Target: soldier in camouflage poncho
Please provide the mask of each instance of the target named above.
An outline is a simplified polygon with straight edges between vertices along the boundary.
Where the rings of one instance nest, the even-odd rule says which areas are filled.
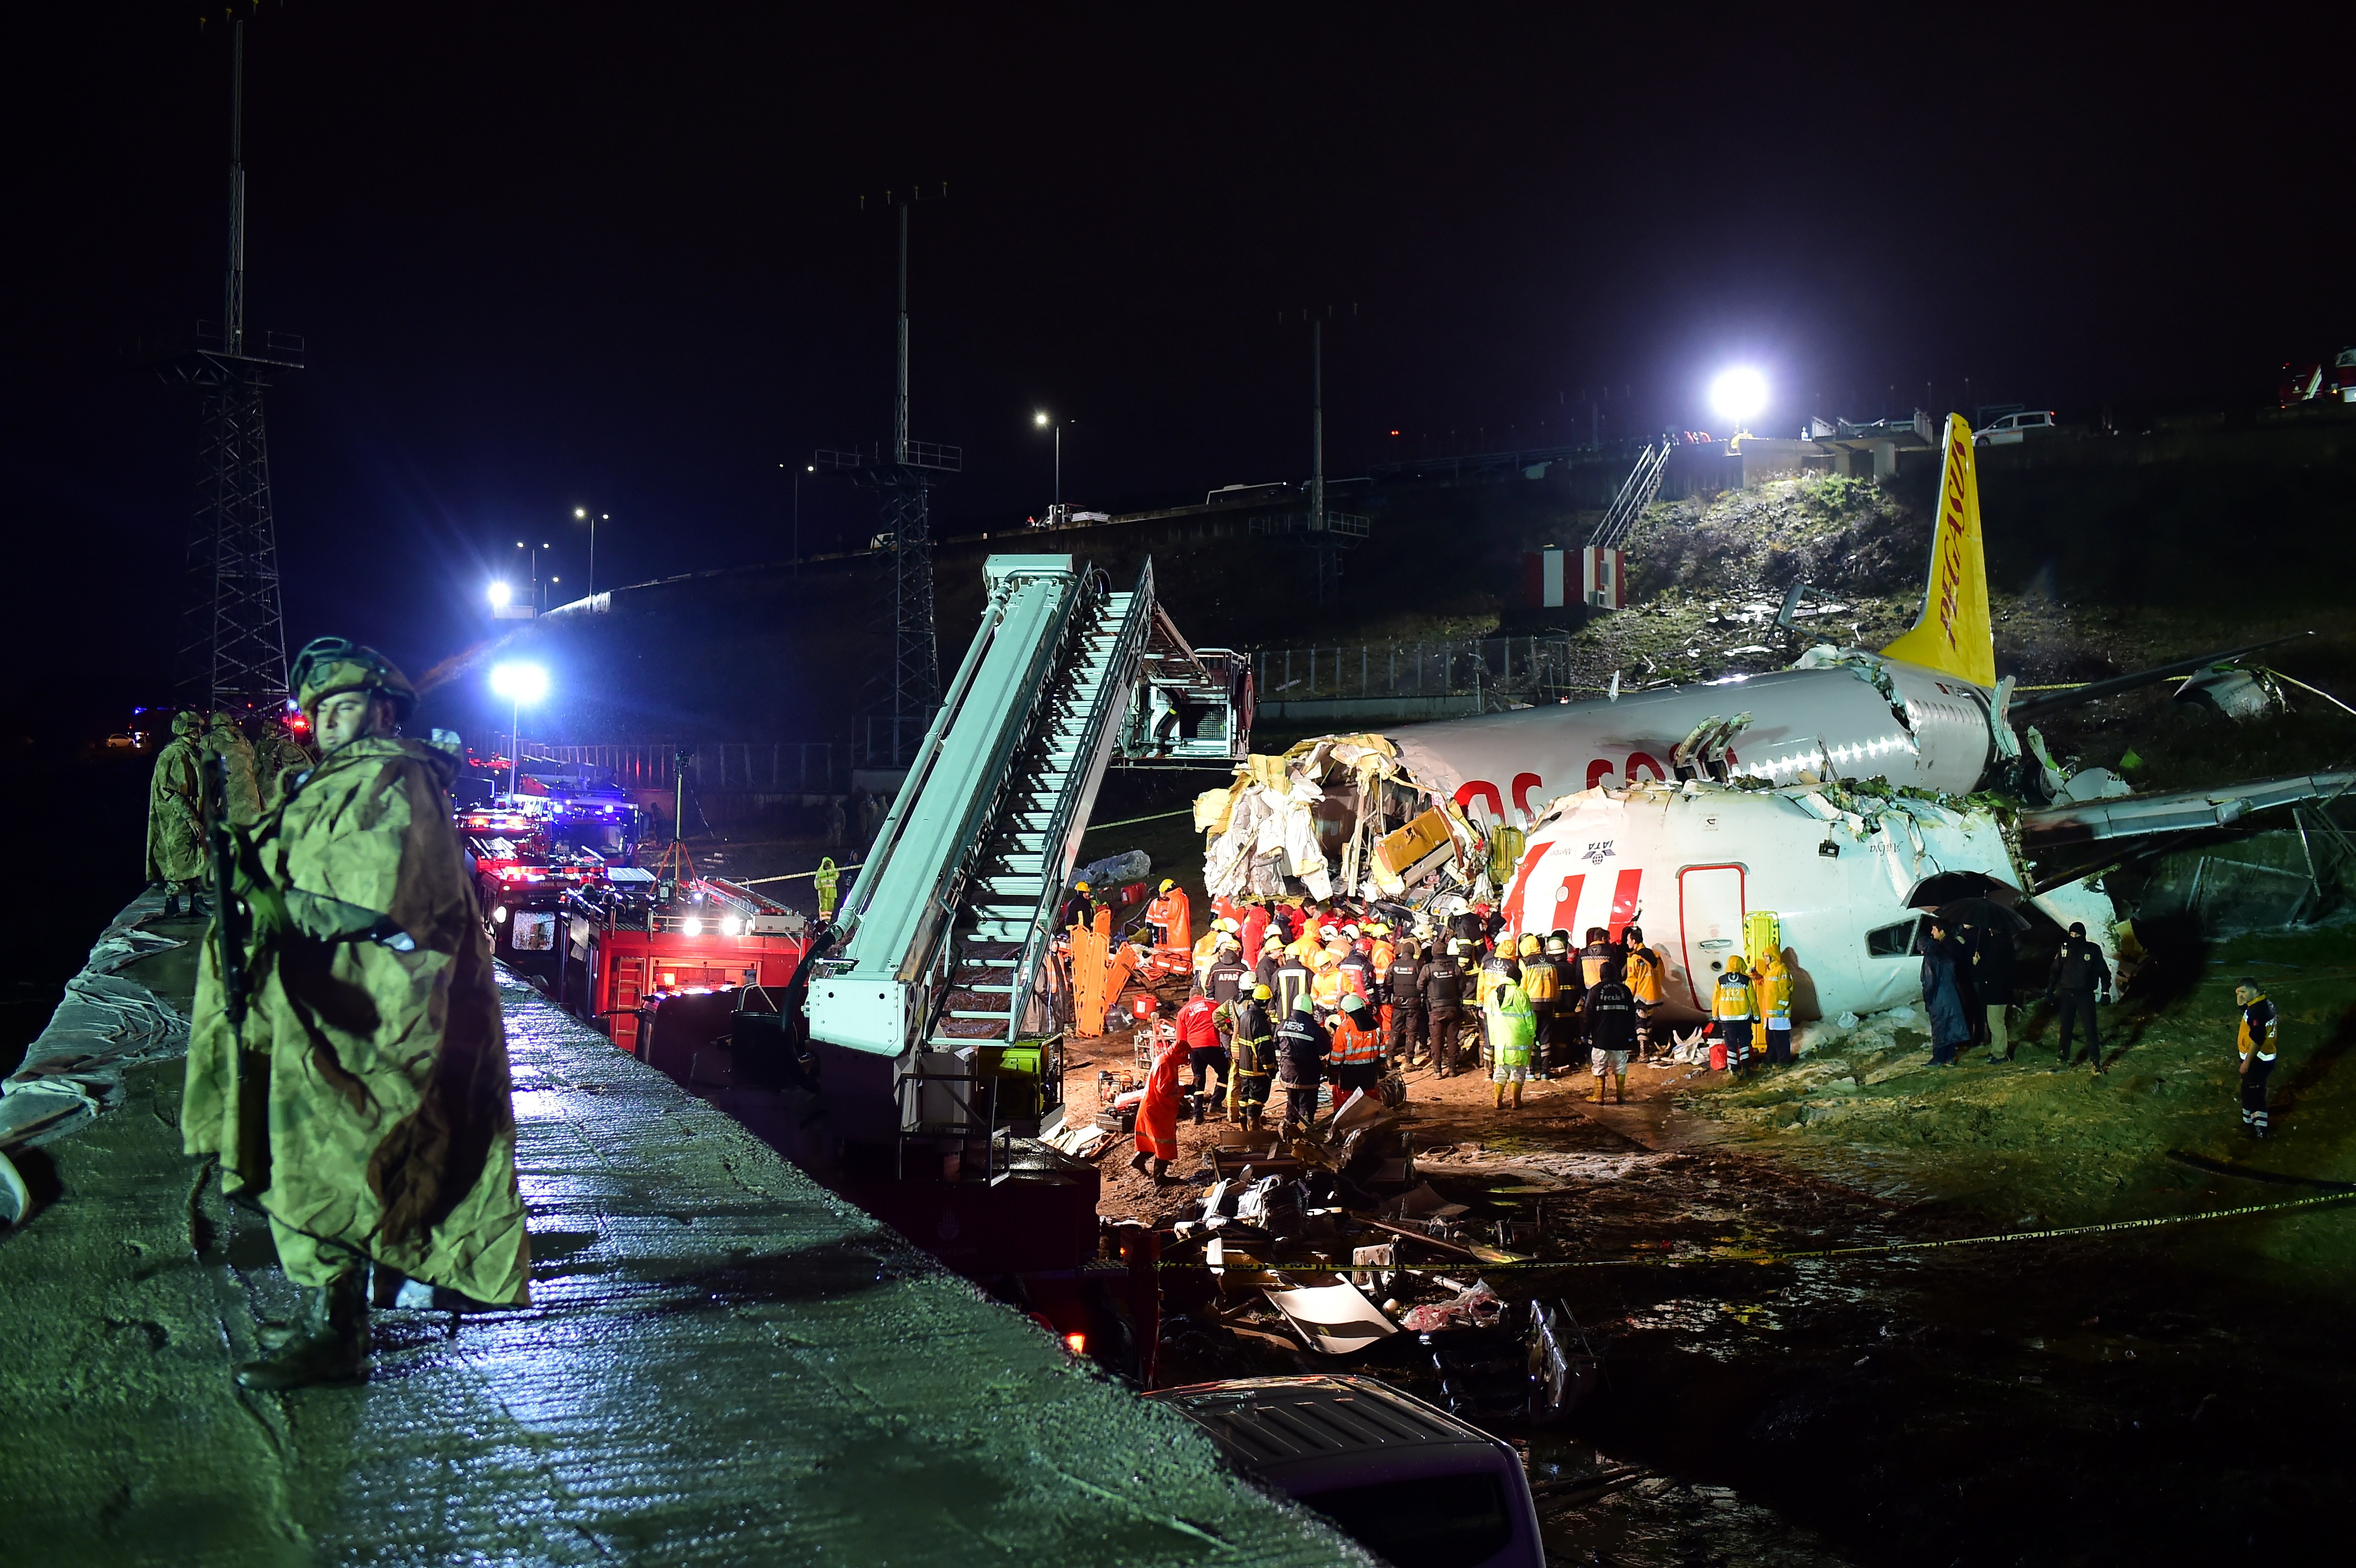
[[[152,777],[145,870],[147,883],[166,888],[165,917],[177,917],[181,897],[189,898],[191,914],[203,912],[197,905],[197,891],[205,873],[201,773],[201,720],[195,713],[176,713],[172,721],[173,738],[158,754]]]
[[[216,947],[209,941],[200,969],[183,1114],[185,1148],[220,1159],[225,1189],[266,1211],[284,1270],[305,1291],[304,1313],[268,1358],[239,1369],[246,1387],[282,1389],[366,1376],[369,1263],[488,1304],[517,1305],[527,1300],[528,1243],[516,1179],[509,1074],[490,957],[449,811],[454,763],[446,752],[394,733],[415,699],[407,680],[377,653],[339,639],[316,640],[296,663],[299,700],[322,744],[322,761],[257,824],[241,852],[236,893],[251,915],[246,1014],[241,1029],[229,1022]]]

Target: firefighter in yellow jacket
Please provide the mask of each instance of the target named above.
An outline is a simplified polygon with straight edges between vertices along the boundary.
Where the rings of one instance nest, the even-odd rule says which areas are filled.
[[[527,1231],[514,1168],[514,1126],[500,1008],[481,921],[451,821],[448,792],[457,765],[447,752],[396,734],[415,697],[406,678],[378,653],[341,639],[319,639],[303,649],[294,669],[299,700],[324,748],[321,763],[241,840],[232,891],[243,914],[243,997],[224,996],[220,912],[200,961],[181,1122],[187,1153],[219,1158],[225,1189],[265,1211],[286,1276],[304,1290],[302,1313],[266,1358],[239,1369],[240,1382],[265,1391],[359,1379],[367,1372],[369,1264],[494,1306],[527,1302]]]
[[[1724,1047],[1729,1069],[1737,1072],[1747,1072],[1751,1070],[1753,1034],[1759,1017],[1759,1004],[1742,955],[1730,955],[1713,991],[1712,1007],[1713,1024]]]

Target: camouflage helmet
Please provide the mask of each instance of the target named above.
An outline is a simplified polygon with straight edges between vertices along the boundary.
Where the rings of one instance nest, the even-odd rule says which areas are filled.
[[[295,658],[293,673],[300,711],[316,722],[317,704],[330,695],[363,689],[391,701],[398,720],[406,720],[414,706],[418,693],[400,669],[376,650],[341,637],[318,637],[305,645]]]
[[[192,711],[181,711],[174,715],[171,723],[172,733],[177,737],[195,737],[202,731],[204,722],[201,716]]]

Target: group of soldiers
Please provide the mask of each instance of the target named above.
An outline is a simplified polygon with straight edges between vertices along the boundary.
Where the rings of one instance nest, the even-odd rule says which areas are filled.
[[[459,763],[457,737],[436,731],[430,741],[402,736],[417,694],[401,671],[376,651],[341,638],[320,638],[303,648],[291,671],[297,706],[319,742],[316,759],[273,725],[251,737],[228,715],[180,714],[155,768],[146,861],[175,914],[183,897],[209,918],[199,952],[181,1118],[185,1152],[212,1163],[230,1200],[265,1213],[281,1265],[302,1296],[294,1320],[257,1328],[262,1355],[237,1369],[239,1383],[263,1392],[366,1379],[371,1306],[519,1305],[528,1300],[529,1244],[514,1167],[515,1127],[500,1006],[485,930],[452,817]],[[226,869],[209,901],[198,900],[212,863]]]
[[[172,738],[158,753],[151,781],[145,875],[149,885],[166,889],[165,917],[177,918],[184,898],[192,915],[208,912],[198,889],[208,876],[207,831],[216,811],[238,827],[251,827],[316,759],[284,726],[262,718],[241,720],[227,711],[181,711],[172,717]],[[213,805],[205,780],[218,766],[221,800]]]

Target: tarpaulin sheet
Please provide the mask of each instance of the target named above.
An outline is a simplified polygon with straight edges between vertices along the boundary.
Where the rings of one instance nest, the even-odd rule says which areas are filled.
[[[0,1086],[0,1148],[41,1144],[79,1127],[119,1097],[124,1072],[135,1063],[185,1054],[187,1041],[187,1020],[145,987],[116,972],[136,960],[185,944],[140,928],[138,921],[161,912],[163,892],[153,889],[120,913],[101,936],[83,969],[67,983],[65,994],[48,1026],[29,1046],[21,1067]]]

